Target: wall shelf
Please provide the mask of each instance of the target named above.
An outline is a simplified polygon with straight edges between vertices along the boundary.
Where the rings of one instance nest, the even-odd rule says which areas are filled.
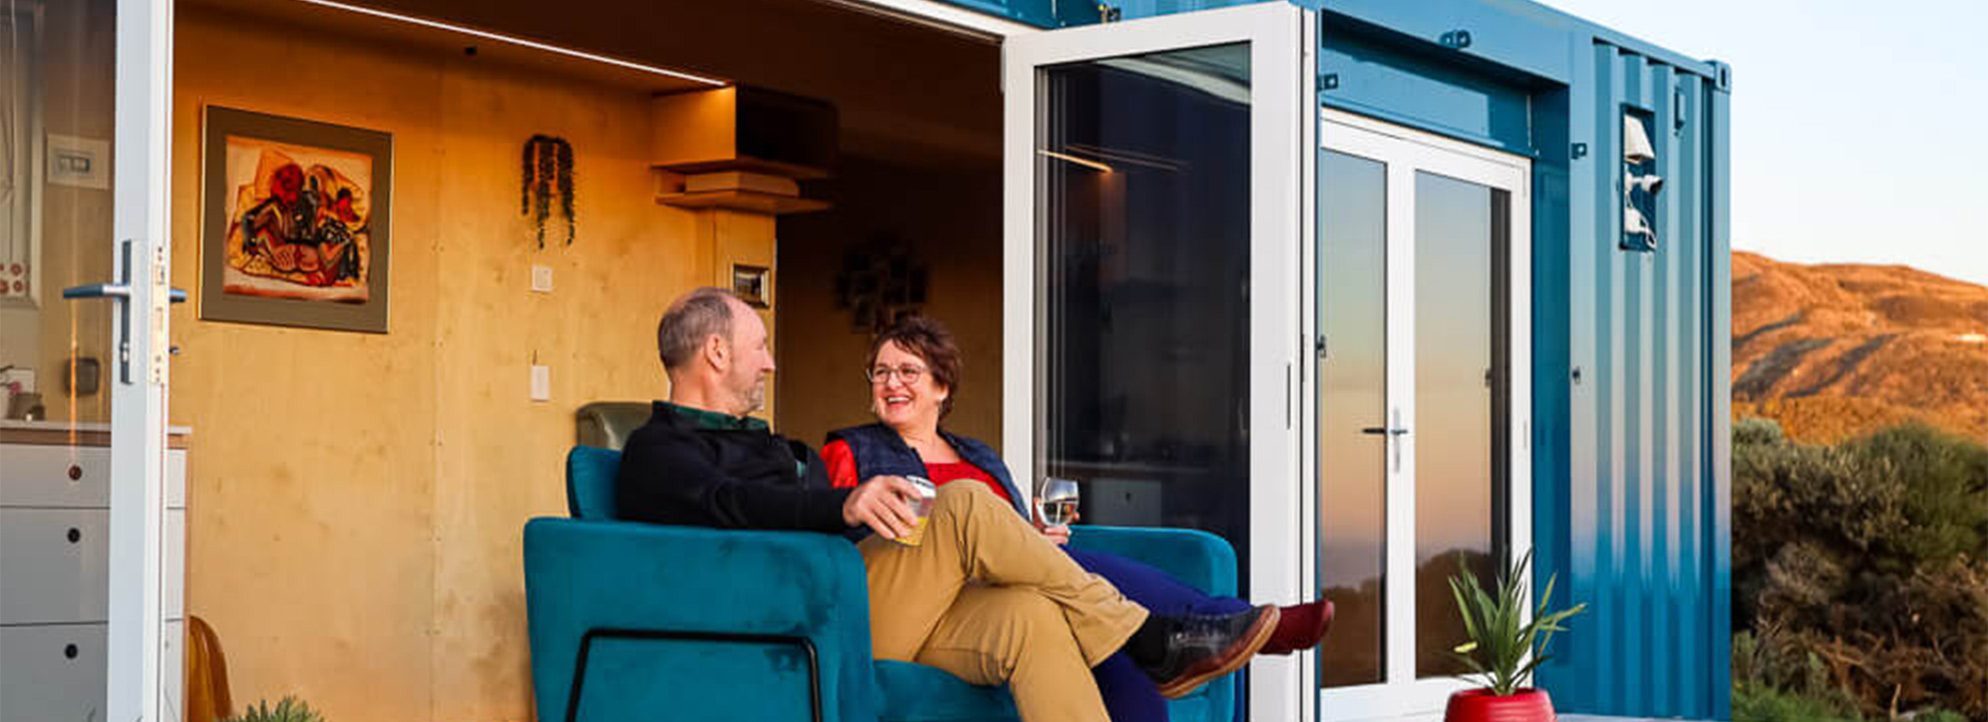
[[[830,208],[831,204],[825,201],[744,190],[720,190],[716,191],[666,193],[657,195],[657,203],[676,207],[696,209],[707,208],[717,208],[776,215],[783,215],[818,211]]]

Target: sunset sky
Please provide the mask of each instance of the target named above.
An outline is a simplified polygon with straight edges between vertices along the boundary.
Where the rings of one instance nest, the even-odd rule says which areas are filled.
[[[1546,4],[1698,58],[1722,60],[1733,65],[1733,246],[1789,261],[1899,263],[1988,285],[1988,132],[1988,55],[1981,54],[1979,36],[1988,25],[1988,3],[1981,0],[1910,0],[1890,3],[1844,0],[1676,0],[1636,3],[1619,0],[1543,0]]]

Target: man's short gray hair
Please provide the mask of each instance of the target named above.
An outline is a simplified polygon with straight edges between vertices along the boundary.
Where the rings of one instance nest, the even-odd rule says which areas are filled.
[[[733,294],[726,290],[714,287],[703,287],[692,291],[672,304],[664,314],[658,326],[657,341],[659,354],[667,370],[674,371],[692,360],[707,339],[715,334],[729,340],[732,332]]]

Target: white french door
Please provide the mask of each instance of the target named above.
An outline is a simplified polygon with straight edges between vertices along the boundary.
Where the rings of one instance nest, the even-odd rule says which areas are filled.
[[[1530,165],[1526,159],[1329,109],[1322,116],[1319,135],[1318,238],[1308,265],[1316,337],[1307,402],[1315,427],[1306,439],[1309,477],[1317,479],[1309,526],[1316,594],[1334,600],[1340,616],[1316,659],[1319,720],[1438,719],[1449,693],[1467,687],[1450,650],[1464,640],[1447,579],[1464,567],[1489,585],[1502,565],[1529,549]]]
[[[167,543],[184,512],[168,509],[166,409],[170,241],[168,217],[172,0],[0,0],[0,412],[0,527],[8,548],[0,561],[0,719],[178,720],[180,606]]]
[[[1305,591],[1298,393],[1303,355],[1301,281],[1311,174],[1315,13],[1284,3],[1266,3],[1010,36],[1004,42],[1004,455],[1023,481],[1050,475],[1080,480],[1086,523],[1198,528],[1217,533],[1237,547],[1244,595],[1261,602],[1299,602]],[[1298,720],[1310,714],[1305,658],[1262,658],[1251,666],[1249,704],[1255,720]]]

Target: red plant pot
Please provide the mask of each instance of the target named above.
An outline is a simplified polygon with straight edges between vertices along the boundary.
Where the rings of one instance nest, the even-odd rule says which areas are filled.
[[[1488,689],[1475,689],[1456,692],[1449,698],[1445,716],[1446,722],[1556,722],[1556,716],[1547,693],[1539,689],[1523,688],[1508,696],[1496,696]]]

